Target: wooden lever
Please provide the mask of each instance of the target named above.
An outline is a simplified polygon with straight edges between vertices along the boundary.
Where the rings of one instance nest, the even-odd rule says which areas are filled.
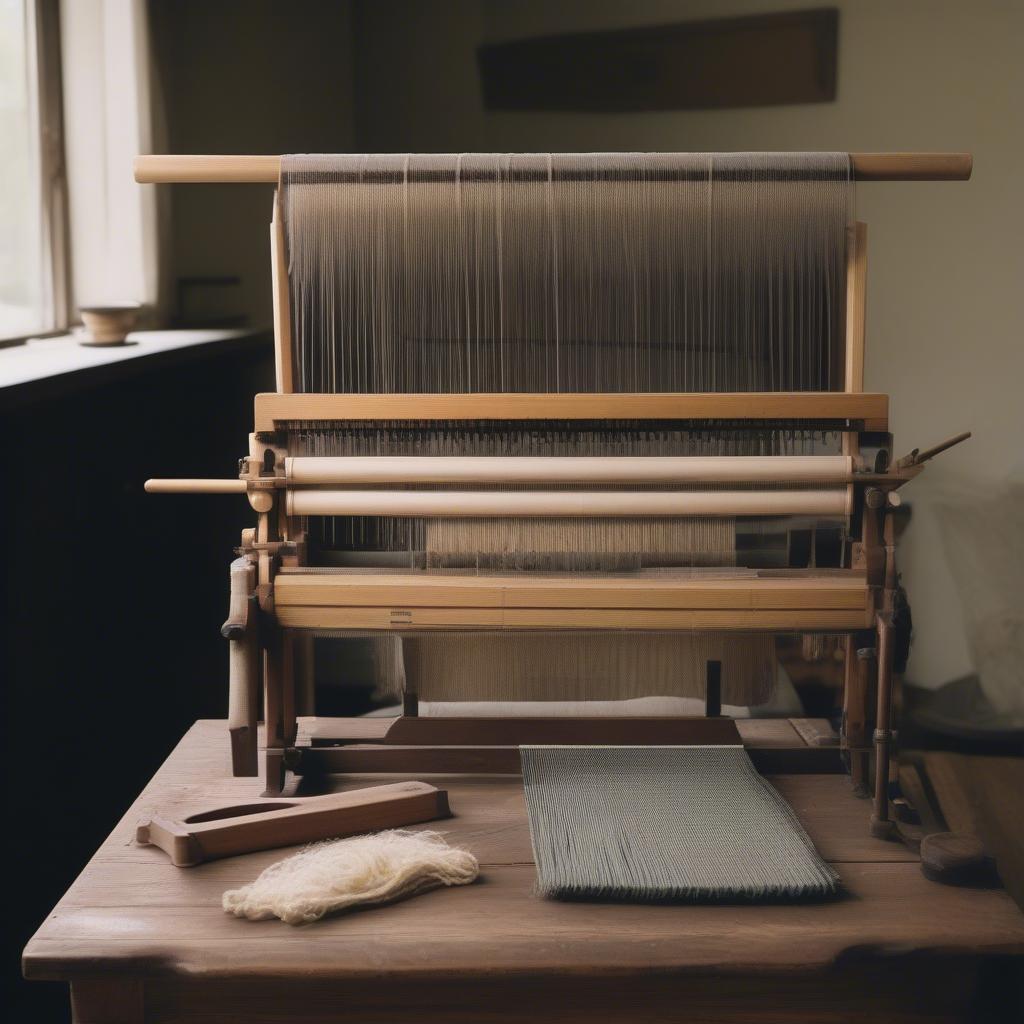
[[[973,434],[968,431],[955,435],[932,447],[923,451],[917,448],[913,449],[909,454],[899,459],[896,464],[897,469],[903,469],[922,464],[928,461],[937,455],[970,438]]]
[[[169,855],[175,866],[188,867],[216,858],[421,823],[450,815],[446,791],[422,782],[408,781],[316,797],[220,807],[179,820],[156,815],[138,825],[135,839],[139,844],[157,846]]]

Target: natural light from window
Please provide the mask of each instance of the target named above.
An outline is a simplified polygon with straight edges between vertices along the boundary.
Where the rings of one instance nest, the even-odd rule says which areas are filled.
[[[40,137],[37,101],[34,34],[29,4],[24,0],[0,0],[0,174],[0,339],[15,337],[50,328],[44,293],[42,202],[39,183]]]

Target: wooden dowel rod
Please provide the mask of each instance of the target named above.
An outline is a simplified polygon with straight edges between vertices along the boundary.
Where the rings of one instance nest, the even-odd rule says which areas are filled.
[[[850,154],[856,181],[961,181],[970,179],[973,168],[973,157],[971,153],[961,152],[923,153],[856,153]]]
[[[956,435],[928,449],[922,451],[916,448],[910,453],[897,461],[896,468],[901,469],[921,464],[972,437],[972,433],[968,431]]]
[[[277,183],[280,176],[281,157],[274,155],[142,155],[135,157],[134,172],[136,183]]]
[[[833,490],[775,491],[587,492],[464,491],[448,492],[368,490],[287,490],[287,515],[331,515],[479,517],[527,516],[532,517],[590,516],[597,517],[716,515],[807,515],[844,516],[850,513],[847,488]]]
[[[280,177],[281,156],[273,155],[141,155],[135,158],[134,166],[135,180],[140,183],[259,183],[276,184]],[[971,176],[973,161],[971,153],[852,153],[850,157],[855,180],[862,181],[968,180]]]
[[[184,479],[150,479],[145,482],[144,488],[147,493],[212,494],[243,493],[247,491],[246,481],[239,479]]]
[[[285,460],[286,477],[292,484],[443,483],[463,482],[486,483],[575,481],[582,482],[828,482],[849,482],[853,472],[852,458],[840,456],[617,457],[447,457],[357,456],[353,457],[293,457]]]

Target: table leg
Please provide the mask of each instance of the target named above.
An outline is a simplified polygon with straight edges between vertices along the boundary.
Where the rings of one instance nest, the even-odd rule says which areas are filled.
[[[142,982],[132,979],[102,978],[77,980],[70,984],[71,1011],[73,1024],[144,1024],[144,995]]]

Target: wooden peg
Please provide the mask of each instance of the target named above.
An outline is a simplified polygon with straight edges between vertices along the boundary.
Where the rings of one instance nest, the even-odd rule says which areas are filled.
[[[971,437],[972,433],[968,431],[955,435],[932,447],[923,451],[917,448],[913,449],[909,454],[896,461],[896,469],[903,469],[922,464],[954,446],[959,444]]]

